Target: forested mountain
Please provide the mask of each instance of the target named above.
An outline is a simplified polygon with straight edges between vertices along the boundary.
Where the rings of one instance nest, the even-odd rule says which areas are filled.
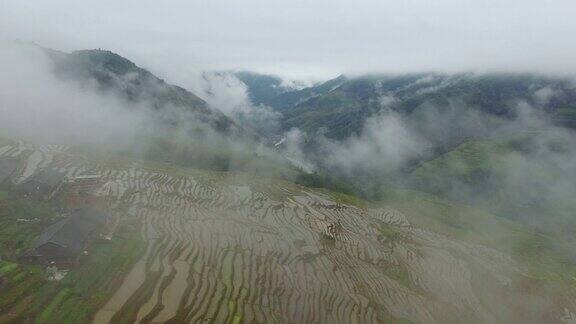
[[[166,117],[170,123],[182,123],[178,119],[185,114],[192,115],[195,121],[209,125],[215,130],[223,134],[237,134],[246,135],[245,131],[230,119],[219,111],[208,107],[205,101],[189,91],[181,87],[169,84],[124,57],[107,50],[83,50],[67,53],[50,50],[46,50],[54,62],[54,70],[57,76],[63,79],[78,82],[86,86],[95,86],[100,92],[115,94],[135,105],[142,104],[163,112],[162,117]]]
[[[330,138],[341,139],[360,133],[366,119],[387,110],[395,111],[405,116],[413,115],[417,117],[434,108],[440,111],[439,118],[448,117],[448,113],[472,109],[476,112],[496,117],[509,118],[516,115],[518,105],[529,105],[544,114],[556,124],[576,129],[576,84],[573,79],[529,74],[515,74],[499,73],[485,74],[465,73],[457,74],[421,73],[401,75],[369,75],[349,78],[342,76],[315,86],[296,91],[282,93],[270,98],[270,93],[260,96],[261,88],[257,92],[253,85],[247,84],[250,92],[257,102],[263,103],[275,108],[283,114],[283,126],[285,130],[295,127],[313,133],[322,128],[327,130],[324,134]]]

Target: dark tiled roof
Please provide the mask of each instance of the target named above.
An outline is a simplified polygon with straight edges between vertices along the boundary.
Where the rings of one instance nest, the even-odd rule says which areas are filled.
[[[2,182],[12,175],[13,172],[17,169],[18,165],[18,160],[13,158],[0,158],[0,182]]]
[[[48,227],[41,235],[38,239],[33,249],[35,249],[47,243],[51,243],[65,248],[70,255],[75,255],[80,254],[86,241],[94,231],[100,229],[104,222],[106,215],[95,210],[91,209],[82,209],[74,212],[68,217],[57,222]]]
[[[57,187],[65,178],[65,174],[52,169],[44,169],[44,170],[37,172],[29,178],[19,185],[20,190],[29,192],[33,192],[37,190],[51,190]]]
[[[57,171],[53,169],[45,169],[41,171],[36,173],[32,178],[32,180],[37,181],[35,182],[54,187],[55,186],[62,182],[65,176],[65,174],[61,172]]]
[[[50,242],[59,231],[65,226],[68,221],[68,219],[63,219],[51,225],[45,229],[37,240],[35,244],[34,248],[36,248],[46,243]]]

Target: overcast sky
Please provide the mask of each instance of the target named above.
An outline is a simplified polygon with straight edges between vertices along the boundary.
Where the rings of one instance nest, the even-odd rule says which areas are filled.
[[[103,0],[94,1],[62,0],[40,1],[0,0],[0,38],[34,41],[44,46],[67,51],[89,48],[103,48],[112,50],[165,77],[179,78],[188,71],[219,69],[247,69],[289,76],[327,78],[341,73],[390,72],[433,70],[453,71],[498,69],[574,73],[576,69],[576,0],[282,0],[195,0],[191,1]]]

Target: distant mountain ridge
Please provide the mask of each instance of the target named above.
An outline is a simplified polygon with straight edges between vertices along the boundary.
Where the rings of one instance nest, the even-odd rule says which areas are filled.
[[[246,85],[248,97],[254,105],[261,105],[274,106],[274,102],[281,101],[282,96],[286,94],[291,94],[300,90],[311,87],[305,82],[294,80],[287,80],[275,75],[262,74],[248,71],[239,71],[235,72],[224,72],[230,74],[241,82]]]
[[[311,86],[304,86],[304,83],[300,83],[290,86],[283,84],[283,80],[279,77],[273,75],[261,74],[253,72],[242,71],[233,73],[233,75],[246,85],[248,94],[253,104],[258,105],[262,104],[281,109],[291,107],[303,102],[313,97],[327,93],[343,83],[347,78],[342,75],[334,79],[318,84]]]
[[[571,128],[576,128],[576,82],[569,78],[554,77],[532,74],[493,73],[489,74],[462,73],[454,74],[430,73],[398,75],[368,75],[352,78],[341,76],[312,87],[271,96],[269,94],[256,100],[279,110],[284,116],[282,122],[284,130],[296,127],[312,133],[322,128],[326,129],[325,135],[332,138],[341,139],[360,132],[366,119],[386,110],[392,110],[406,116],[420,112],[431,106],[440,107],[452,105],[464,106],[489,115],[502,118],[511,117],[515,114],[514,104],[525,103],[544,113],[556,124]],[[247,84],[249,90],[256,94],[260,92],[251,91],[251,85]]]

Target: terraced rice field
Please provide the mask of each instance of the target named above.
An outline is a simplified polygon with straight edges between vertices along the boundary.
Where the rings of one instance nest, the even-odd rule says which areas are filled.
[[[57,146],[38,147],[23,143],[0,146],[0,156],[20,156],[25,166],[20,182],[39,168],[51,167],[73,176],[83,174],[99,174],[104,182],[98,193],[112,206],[127,207],[126,219],[138,219],[143,226],[141,235],[147,242],[147,251],[127,275],[112,297],[95,315],[94,323],[152,322],[193,323],[374,323],[406,321],[428,323],[463,322],[468,321],[482,323],[519,321],[525,323],[551,319],[558,322],[574,319],[574,304],[548,314],[548,309],[533,306],[548,302],[545,297],[524,298],[513,289],[513,283],[524,271],[511,258],[491,248],[459,241],[413,226],[402,213],[390,208],[364,208],[340,203],[333,197],[277,180],[270,181],[242,175],[180,169],[173,167],[153,168],[143,163],[113,163],[91,159]],[[340,223],[342,227],[333,238],[325,235],[327,226]]]

